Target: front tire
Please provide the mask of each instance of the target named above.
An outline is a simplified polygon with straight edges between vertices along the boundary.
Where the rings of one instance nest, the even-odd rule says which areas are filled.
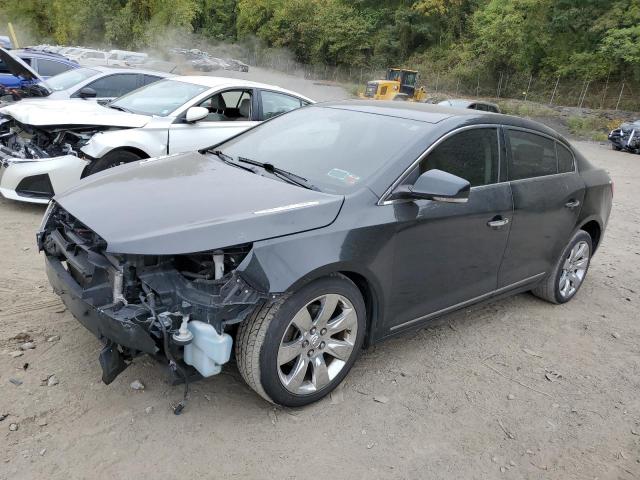
[[[314,402],[327,395],[343,380],[358,356],[363,342],[366,325],[366,313],[363,298],[355,284],[342,275],[334,274],[310,283],[296,292],[257,308],[247,320],[240,325],[236,338],[236,360],[241,374],[249,386],[268,401],[285,406],[298,407]]]
[[[551,274],[531,292],[540,298],[556,304],[566,303],[573,298],[581,286],[587,274],[593,249],[592,237],[586,232],[580,229],[573,237],[564,249]]]
[[[132,152],[124,150],[119,150],[121,151],[110,152],[103,157],[92,162],[87,168],[85,176],[91,175],[110,168],[142,159],[142,157]]]

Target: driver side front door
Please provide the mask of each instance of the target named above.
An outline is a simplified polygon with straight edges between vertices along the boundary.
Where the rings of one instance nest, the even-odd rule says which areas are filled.
[[[512,217],[512,197],[509,183],[499,183],[500,153],[500,133],[498,128],[478,127],[464,130],[445,139],[408,176],[406,182],[412,184],[420,174],[432,169],[439,169],[468,180],[472,186],[467,203],[450,203],[428,200],[393,201],[381,208],[393,208],[397,220],[392,278],[392,291],[387,328],[392,331],[418,324],[432,317],[471,302],[496,290],[499,270],[507,243]]]

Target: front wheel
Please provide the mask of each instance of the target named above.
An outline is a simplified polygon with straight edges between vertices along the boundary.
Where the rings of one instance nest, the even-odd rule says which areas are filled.
[[[140,156],[132,152],[124,150],[119,150],[121,151],[110,152],[103,157],[92,162],[87,168],[85,176],[91,175],[110,168],[142,159]]]
[[[236,337],[236,360],[241,374],[250,387],[268,401],[285,406],[296,407],[314,402],[331,392],[345,377],[355,361],[362,346],[366,326],[364,301],[357,287],[348,278],[335,274],[310,283],[292,294],[257,308],[247,320],[241,324]]]
[[[579,230],[564,249],[559,259],[550,275],[539,285],[533,290],[533,294],[552,303],[560,304],[565,303],[573,298],[581,286],[587,274],[593,249],[593,245],[592,240],[589,234],[583,230]]]

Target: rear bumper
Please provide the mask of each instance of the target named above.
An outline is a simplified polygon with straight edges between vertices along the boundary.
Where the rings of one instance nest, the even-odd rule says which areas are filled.
[[[89,162],[73,155],[64,156],[42,159],[0,158],[0,193],[6,198],[23,202],[47,204],[52,196],[63,192],[75,184],[80,180],[82,173]],[[41,185],[48,184],[46,189],[29,189],[29,185]]]
[[[45,255],[46,273],[55,293],[60,296],[66,307],[78,321],[98,338],[106,343],[111,342],[136,351],[152,354],[156,354],[159,350],[153,338],[143,328],[132,321],[133,312],[125,308],[115,311],[110,308],[97,308],[91,304],[89,300],[83,297],[83,291],[63,265],[60,260],[49,255]]]

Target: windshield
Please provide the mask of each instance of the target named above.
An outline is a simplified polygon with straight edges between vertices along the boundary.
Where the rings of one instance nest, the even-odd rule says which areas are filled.
[[[87,68],[78,68],[76,69],[72,69],[54,76],[46,80],[46,85],[54,91],[61,91],[72,87],[85,80],[98,74],[99,72],[95,70]]]
[[[119,98],[109,105],[118,108],[134,113],[148,115],[166,116],[203,92],[207,90],[207,87],[175,80],[161,80],[134,91]]]
[[[277,117],[219,146],[220,150],[234,159],[242,157],[272,165],[303,177],[316,187],[325,192],[343,194],[361,187],[370,178],[391,162],[395,161],[424,138],[424,133],[433,126],[424,122],[342,109],[338,107],[315,107],[302,108]]]

